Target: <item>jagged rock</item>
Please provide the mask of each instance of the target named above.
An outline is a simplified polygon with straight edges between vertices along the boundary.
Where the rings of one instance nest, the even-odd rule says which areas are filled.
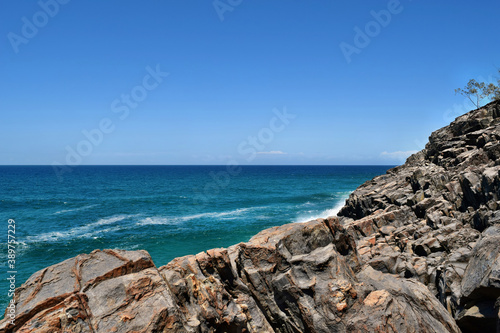
[[[367,267],[358,274],[358,279],[366,284],[367,288],[364,292],[368,293],[361,305],[356,312],[351,312],[347,320],[347,332],[460,332],[457,326],[446,311],[435,297],[431,295],[425,285],[411,279],[396,278],[391,275],[375,271],[371,267]]]
[[[500,242],[491,226],[499,225],[500,217],[498,199],[500,195],[499,159],[500,155],[500,102],[493,102],[484,107],[459,117],[450,125],[432,133],[424,150],[409,158],[405,165],[389,170],[387,175],[377,177],[359,187],[349,198],[338,215],[346,217],[342,221],[346,229],[354,228],[353,235],[357,240],[362,261],[383,272],[390,271],[391,263],[387,253],[375,251],[382,234],[391,246],[393,241],[401,250],[394,272],[407,277],[416,277],[428,287],[455,318],[464,331],[480,327],[494,331],[498,314],[494,307],[495,299],[500,296],[499,274],[500,261],[497,247]],[[394,201],[384,190],[389,187],[395,193],[405,193],[407,200],[399,209],[411,208],[405,212],[405,218],[398,217],[386,225],[397,227],[391,239],[385,230],[373,228],[365,221],[374,221],[387,212]],[[368,234],[375,236],[377,246],[368,246],[365,239]],[[418,269],[412,264],[417,259],[421,259]]]
[[[468,303],[478,300],[489,300],[493,304],[500,295],[500,226],[495,226],[489,228],[483,232],[481,238],[477,243],[473,251],[462,281],[462,301],[466,308]]]
[[[213,249],[199,254],[175,259],[167,265],[156,270],[146,252],[98,251],[71,259],[35,274],[17,291],[24,315],[15,327],[3,324],[5,332],[40,332],[57,331],[78,332],[322,332],[340,332],[363,331],[366,327],[384,332],[386,327],[396,327],[400,331],[416,332],[459,331],[453,319],[426,288],[418,282],[378,272],[366,265],[361,267],[354,239],[335,217],[298,224],[290,224],[263,231],[249,241],[224,249]],[[393,316],[391,310],[398,311],[399,316]],[[53,297],[47,299],[49,291]]]
[[[406,163],[366,182],[350,195],[338,218],[320,219],[305,223],[289,224],[262,231],[248,242],[176,259],[157,269],[145,251],[130,252],[115,250],[96,251],[70,259],[36,273],[16,291],[17,316],[15,326],[6,319],[0,322],[0,332],[461,332],[493,332],[500,327],[500,102],[494,102],[459,117],[449,125],[432,133],[425,149],[409,157]]]
[[[0,322],[0,331],[7,332],[128,332],[132,331],[143,332],[154,332],[167,328],[177,329],[182,328],[177,323],[181,321],[181,316],[150,257],[145,251],[136,251],[104,250],[85,255],[81,255],[45,269],[36,273],[16,290],[15,297],[17,308],[15,327],[7,320]],[[149,308],[154,308],[154,311],[145,311]]]

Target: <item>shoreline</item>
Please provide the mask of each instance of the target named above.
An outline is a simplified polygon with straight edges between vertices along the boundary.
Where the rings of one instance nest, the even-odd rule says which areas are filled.
[[[142,191],[131,196],[126,193],[128,200],[122,201],[119,197],[115,200],[114,189],[121,185],[121,176],[105,186],[109,189],[99,189],[95,191],[103,194],[103,201],[78,199],[79,188],[68,187],[65,195],[64,188],[56,190],[61,193],[45,200],[45,194],[30,190],[31,203],[24,212],[16,208],[8,214],[18,217],[18,242],[24,243],[18,245],[19,267],[17,286],[38,271],[81,253],[90,253],[93,249],[114,248],[131,250],[146,249],[158,266],[166,264],[177,257],[190,254],[196,254],[209,248],[230,246],[241,241],[245,242],[264,229],[285,223],[293,223],[309,215],[307,220],[327,215],[325,211],[332,209],[335,203],[344,204],[345,189],[354,190],[356,186],[345,185],[349,183],[355,184],[356,180],[345,183],[336,191],[337,179],[344,179],[337,170],[347,170],[348,174],[381,173],[385,172],[385,168],[357,167],[351,172],[349,167],[285,167],[258,167],[259,171],[268,169],[270,176],[278,172],[282,174],[282,186],[271,193],[277,200],[254,199],[253,193],[248,202],[238,193],[238,206],[225,204],[189,212],[184,206],[175,211],[162,207],[163,197],[152,195],[151,191]],[[150,174],[150,170],[159,170],[158,175],[170,174],[171,167],[140,168],[137,174],[134,167],[120,168],[116,171],[128,178],[135,173],[140,178],[141,174]],[[189,196],[174,188],[170,191],[177,203],[189,202]],[[42,176],[40,185],[44,185],[44,170],[47,169],[47,184],[51,184],[51,169],[36,167],[36,172]],[[297,179],[296,191],[286,191],[283,196],[278,194],[290,183],[290,179]],[[2,311],[8,305],[3,288],[6,284],[0,284]],[[197,168],[199,176],[203,177],[215,168]],[[145,203],[132,210],[127,207],[130,202]],[[328,189],[311,186],[311,182],[326,185],[330,185]],[[248,174],[250,182],[256,176],[261,179],[260,172]],[[113,173],[113,168],[106,167],[103,176]],[[151,210],[149,201],[159,203],[156,209]],[[22,207],[16,202],[6,202],[13,207]],[[119,239],[121,235],[130,235],[130,240]],[[28,167],[26,176],[30,177],[32,168]],[[117,240],[106,241],[116,234]],[[151,178],[151,183],[155,183],[157,178]],[[263,177],[261,184],[268,184]],[[38,223],[31,228],[31,221]],[[4,172],[3,179],[9,181]],[[73,185],[79,185],[76,178]],[[123,185],[130,188],[130,182]],[[241,202],[250,206],[240,206]],[[364,178],[356,184],[362,184]],[[261,189],[267,192],[267,186]],[[23,200],[21,196],[14,200]],[[41,253],[50,253],[47,257]],[[98,172],[96,179],[101,179]],[[322,175],[333,175],[326,178]],[[87,187],[94,185],[83,184]],[[150,240],[151,233],[154,238]]]
[[[56,325],[73,330],[129,331],[133,330],[186,332],[246,330],[250,332],[327,331],[334,329],[340,332],[383,331],[393,326],[408,332],[445,332],[494,331],[500,320],[495,309],[499,297],[500,227],[500,102],[494,102],[457,118],[453,123],[432,133],[425,149],[409,157],[405,164],[362,184],[350,195],[338,216],[301,223],[289,223],[263,230],[246,242],[223,248],[217,248],[174,259],[165,266],[156,267],[146,251],[103,250],[81,255],[50,267],[32,277],[17,291],[16,298],[19,309],[18,325],[25,327],[35,324],[50,330]],[[3,320],[0,327],[11,333],[13,327]],[[65,314],[59,322],[61,308]],[[54,306],[54,290],[58,301]]]

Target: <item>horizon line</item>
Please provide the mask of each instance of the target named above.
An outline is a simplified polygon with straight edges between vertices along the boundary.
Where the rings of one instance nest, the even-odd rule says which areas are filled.
[[[67,167],[73,168],[91,166],[220,166],[225,167],[229,164],[86,164],[84,165],[73,166],[69,165],[64,165]],[[237,166],[300,166],[398,166],[403,164],[237,164]],[[45,164],[0,164],[0,167],[11,166],[41,166],[54,167],[53,165]]]

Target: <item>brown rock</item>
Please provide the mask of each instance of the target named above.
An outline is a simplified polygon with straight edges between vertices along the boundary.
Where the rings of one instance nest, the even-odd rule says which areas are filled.
[[[340,218],[319,219],[305,223],[288,224],[262,231],[248,242],[177,259],[157,269],[146,252],[110,250],[96,251],[70,259],[34,274],[16,292],[17,317],[15,327],[6,319],[0,322],[1,332],[460,332],[455,319],[463,332],[492,331],[499,327],[500,265],[500,102],[494,102],[459,117],[449,125],[432,133],[425,149],[409,158],[405,164],[367,182],[352,193],[339,213]]]

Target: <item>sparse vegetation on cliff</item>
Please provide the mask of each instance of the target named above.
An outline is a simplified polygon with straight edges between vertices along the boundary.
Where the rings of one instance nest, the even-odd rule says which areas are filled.
[[[493,83],[486,84],[485,82],[478,82],[474,79],[471,79],[464,88],[459,88],[455,89],[455,94],[460,94],[466,97],[478,108],[481,106],[481,101],[485,99],[489,99],[493,101],[500,100],[500,79],[497,80],[498,86]]]

